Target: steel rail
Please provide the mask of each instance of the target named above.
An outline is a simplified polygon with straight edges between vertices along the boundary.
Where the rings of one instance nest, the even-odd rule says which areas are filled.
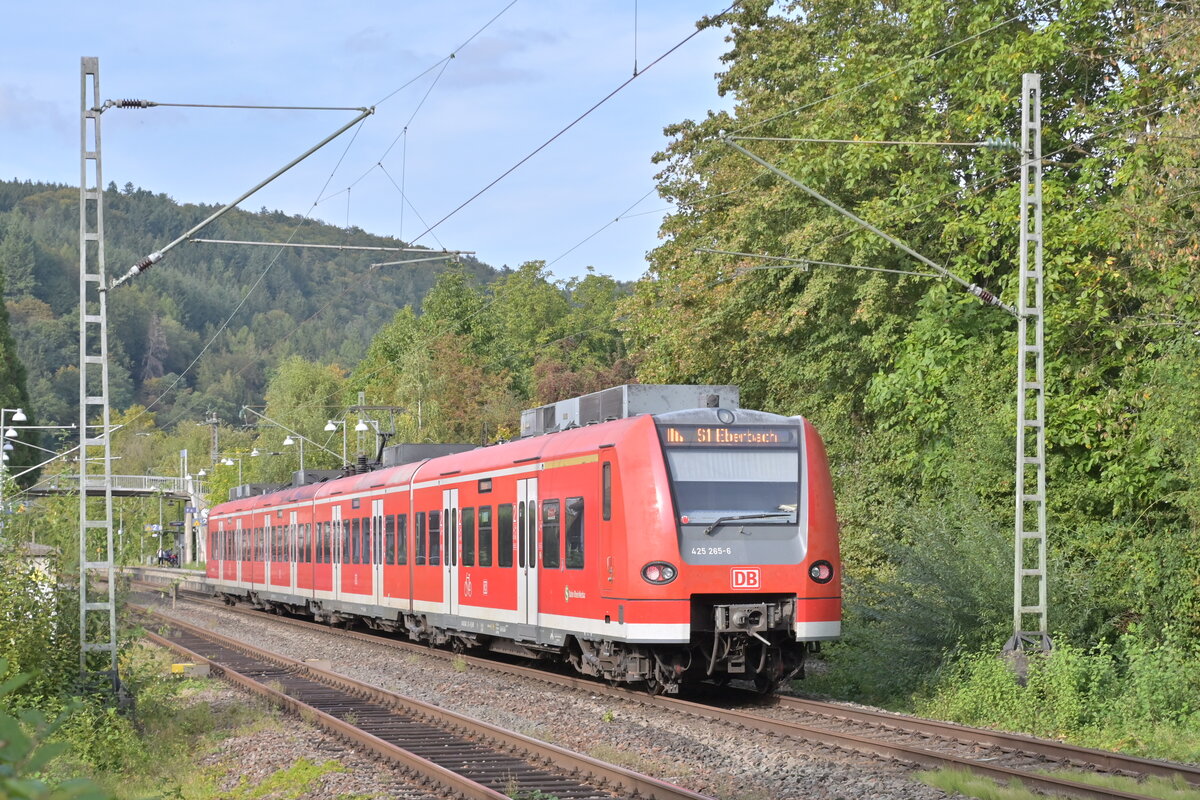
[[[195,663],[208,665],[213,674],[252,693],[269,698],[273,703],[342,737],[361,745],[382,758],[400,764],[422,778],[429,779],[472,800],[503,800],[507,797],[419,756],[357,729],[345,721],[295,699],[282,692],[201,655],[165,637],[146,630],[145,637],[156,644],[176,652]],[[171,620],[170,625],[181,625],[177,620]]]
[[[867,754],[899,759],[927,767],[964,769],[1002,782],[1017,779],[1036,789],[1092,800],[1152,800],[1144,796],[950,755],[810,726],[663,696],[654,697],[634,691],[610,686],[587,678],[550,673],[543,670],[476,657],[437,651],[421,645],[362,632],[339,629],[304,620],[272,615],[271,620],[304,628],[317,628],[341,636],[448,660],[460,657],[473,666],[597,694],[639,702],[654,707],[673,709],[695,717]],[[977,729],[929,720],[919,720],[930,727],[925,733],[965,741],[1008,747],[1026,754],[1093,765],[1107,770],[1171,777],[1179,775],[1191,784],[1200,778],[1200,771],[1189,765],[1178,765],[1018,735]],[[889,721],[876,723],[894,728],[913,718],[879,713]],[[846,716],[844,706],[827,704],[844,713],[820,712],[827,716]],[[221,605],[225,608],[252,615],[252,611]],[[763,698],[753,695],[761,703]]]
[[[1179,776],[1192,785],[1200,785],[1200,767],[1184,764],[1176,764],[1008,732],[966,726],[940,721],[784,695],[759,700],[768,704],[799,711],[856,722],[875,724],[912,732],[961,739],[968,736],[970,742],[991,745],[1036,753],[1063,760],[1080,761],[1112,771],[1130,772],[1169,778]]]
[[[141,609],[160,622],[222,646],[277,665],[294,673],[358,697],[370,700],[412,716],[434,721],[439,727],[465,732],[471,738],[493,743],[499,749],[524,753],[523,759],[555,764],[561,772],[608,792],[612,786],[629,795],[655,800],[713,800],[708,797],[658,779],[451,711],[325,670],[147,609]],[[338,718],[321,711],[273,687],[256,681],[162,636],[147,631],[147,636],[156,643],[183,653],[242,686],[269,697],[283,707],[364,745],[383,757],[400,762],[422,775],[436,780],[469,797],[484,800],[503,800],[506,796],[370,734]]]

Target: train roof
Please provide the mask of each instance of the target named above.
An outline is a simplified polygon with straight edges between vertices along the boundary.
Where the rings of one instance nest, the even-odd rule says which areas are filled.
[[[661,422],[680,424],[774,424],[803,422],[803,418],[745,409],[697,408],[633,416],[477,448],[308,485],[287,488],[274,492],[220,504],[213,509],[217,513],[243,513],[261,508],[310,500],[318,501],[346,494],[356,494],[378,488],[408,486],[417,478],[433,478],[454,474],[470,474],[517,463],[547,460],[576,453],[596,450],[604,445],[614,445],[641,427]]]

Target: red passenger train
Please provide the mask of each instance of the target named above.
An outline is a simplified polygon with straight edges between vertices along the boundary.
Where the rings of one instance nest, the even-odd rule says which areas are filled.
[[[620,418],[595,423],[577,411],[604,392],[533,411],[556,428],[554,415],[572,418],[564,429],[408,463],[290,488],[220,504],[208,516],[208,578],[227,601],[304,614],[330,622],[356,620],[376,629],[401,632],[415,640],[567,661],[582,673],[674,692],[685,682],[746,677],[765,690],[802,670],[805,652],[840,635],[840,561],[831,480],[821,439],[808,420],[731,407],[730,387],[624,387],[605,391],[622,393]],[[710,407],[671,410],[680,394],[708,388],[726,392],[706,396]]]

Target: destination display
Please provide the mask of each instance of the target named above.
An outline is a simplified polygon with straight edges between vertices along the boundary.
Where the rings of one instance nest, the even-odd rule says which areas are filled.
[[[664,445],[670,447],[721,447],[744,448],[794,448],[798,441],[798,429],[789,427],[757,426],[730,427],[725,426],[671,425],[660,427],[660,434]]]

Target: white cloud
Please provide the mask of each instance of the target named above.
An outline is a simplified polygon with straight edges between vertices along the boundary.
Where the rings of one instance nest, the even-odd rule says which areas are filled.
[[[0,127],[21,132],[53,130],[57,133],[67,132],[73,121],[54,103],[37,98],[25,87],[0,82]]]

